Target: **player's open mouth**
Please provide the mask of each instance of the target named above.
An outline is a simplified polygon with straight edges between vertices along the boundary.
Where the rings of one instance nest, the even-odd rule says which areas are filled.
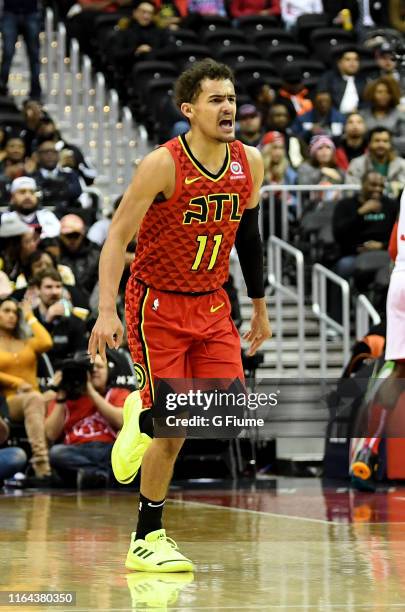
[[[233,130],[233,123],[232,119],[222,119],[219,123],[220,128],[225,131],[230,132],[234,131]]]

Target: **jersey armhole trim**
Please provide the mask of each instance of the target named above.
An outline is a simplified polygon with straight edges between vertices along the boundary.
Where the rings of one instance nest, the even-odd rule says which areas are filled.
[[[246,153],[243,143],[240,141],[236,141],[237,145],[238,145],[243,164],[243,167],[246,168],[246,175],[250,189],[253,189],[254,184],[249,162]]]
[[[161,146],[166,148],[169,152],[174,162],[175,168],[175,186],[174,191],[171,197],[160,203],[160,204],[165,205],[169,205],[178,200],[180,195],[182,191],[182,171],[180,162],[179,157],[174,150],[173,144],[174,145],[177,138],[162,145]]]

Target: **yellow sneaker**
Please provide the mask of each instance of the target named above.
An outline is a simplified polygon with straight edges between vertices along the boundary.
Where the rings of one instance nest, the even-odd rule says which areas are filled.
[[[170,538],[167,537],[164,529],[160,529],[152,532],[146,535],[145,540],[141,539],[136,539],[136,534],[134,531],[131,536],[131,542],[125,564],[127,569],[145,572],[157,572],[161,573],[182,572],[189,572],[193,571],[193,566],[192,562],[181,554],[178,550],[177,544]]]
[[[157,609],[163,612],[169,610],[168,605],[171,606],[176,603],[180,593],[185,587],[193,582],[194,576],[192,572],[173,574],[165,574],[147,573],[133,573],[126,576],[128,586],[131,596],[133,610],[145,610],[145,607]]]
[[[143,456],[153,439],[146,434],[141,432],[139,426],[139,419],[142,409],[142,403],[139,391],[133,391],[127,398],[124,404],[123,411],[123,426],[116,439],[112,449],[111,458],[111,462],[114,475],[118,482],[125,484],[131,483],[134,479],[141,465]]]

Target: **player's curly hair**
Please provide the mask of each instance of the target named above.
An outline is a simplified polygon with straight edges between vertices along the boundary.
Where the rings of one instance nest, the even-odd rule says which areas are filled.
[[[235,81],[234,74],[229,66],[217,62],[209,57],[205,59],[197,62],[187,69],[181,74],[176,82],[175,89],[175,102],[179,109],[184,102],[193,102],[197,97],[201,91],[201,83],[204,79],[219,80],[229,79],[234,85]]]

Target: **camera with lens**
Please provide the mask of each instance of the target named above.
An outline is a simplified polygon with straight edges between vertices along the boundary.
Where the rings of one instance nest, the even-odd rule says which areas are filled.
[[[62,379],[58,387],[58,391],[64,391],[67,399],[74,400],[79,398],[87,393],[87,385],[88,375],[92,370],[93,366],[88,355],[86,354],[66,359],[59,363],[58,367],[62,372]]]

